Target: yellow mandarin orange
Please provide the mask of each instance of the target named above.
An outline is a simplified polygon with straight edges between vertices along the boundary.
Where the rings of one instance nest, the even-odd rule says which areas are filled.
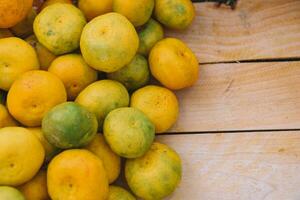
[[[92,153],[86,150],[78,149],[74,149],[70,150],[67,150],[61,153],[54,158],[50,163],[48,167],[47,176],[47,180],[48,190],[50,197],[54,200],[106,200],[108,196],[109,186],[105,170],[102,161],[96,156]]]
[[[64,84],[67,91],[68,99],[69,100],[74,100],[83,89],[93,82],[97,80],[97,71],[87,65],[87,64],[84,60],[81,55],[77,54],[68,54],[56,58],[51,64],[48,70],[50,72],[54,74],[60,78]]]
[[[13,117],[23,124],[27,126],[40,126],[42,119],[47,112],[53,107],[58,104],[65,102],[67,99],[66,91],[64,86],[61,80],[50,72],[39,70],[34,70],[23,74],[19,79],[14,82],[11,88],[8,93],[7,101],[7,105],[9,110]]]
[[[166,88],[152,85],[149,85],[139,89],[132,94],[131,101],[131,107],[134,107],[144,112],[148,116],[155,126],[156,133],[162,133],[166,131],[176,122],[179,112],[179,104],[177,98],[174,93]]]
[[[28,71],[33,70],[39,69],[39,63],[37,55],[35,51],[32,46],[31,46],[23,40],[19,38],[15,37],[6,38],[0,39],[0,75],[1,73],[0,80],[0,88],[7,91],[11,86],[11,85],[19,76]]]
[[[0,129],[0,185],[17,186],[22,184],[32,179],[39,170],[44,161],[44,157],[45,153],[42,145],[39,141],[30,131],[25,128],[17,127],[8,127]]]
[[[195,84],[198,79],[199,69],[199,65],[197,59],[195,55],[189,47],[184,43],[178,39],[174,38],[166,38],[156,43],[152,49],[149,56],[149,62],[150,68],[152,75],[166,87],[173,90],[177,90],[189,87]]]
[[[32,6],[33,0],[0,0],[0,28],[8,28],[12,27],[24,19],[31,8]]]

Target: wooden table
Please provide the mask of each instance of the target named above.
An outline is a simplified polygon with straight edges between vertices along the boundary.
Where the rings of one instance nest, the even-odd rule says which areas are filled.
[[[180,117],[177,123],[170,132],[158,137],[158,140],[174,147],[183,159],[183,179],[181,185],[169,199],[174,200],[300,200],[300,0],[240,0],[235,11],[225,7],[217,8],[214,3],[194,3],[197,11],[197,16],[192,26],[187,31],[181,32],[168,31],[167,35],[183,39],[196,53],[200,63],[200,80],[193,88],[177,92],[181,105]]]

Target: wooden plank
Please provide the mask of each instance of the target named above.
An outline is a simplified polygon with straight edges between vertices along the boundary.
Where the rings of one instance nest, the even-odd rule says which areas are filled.
[[[249,130],[282,129],[296,129],[300,128],[300,62],[270,62],[266,63],[215,64],[200,66],[200,78],[198,82],[194,87],[177,92],[180,104],[180,114],[177,123],[170,132],[191,132]]]
[[[174,148],[181,155],[183,162],[183,179],[180,186],[168,200],[275,200],[296,200],[300,199],[299,184],[300,186],[300,132],[279,132],[273,133],[269,132],[267,133],[253,133],[213,134],[191,135],[176,135],[159,136],[159,141],[167,144]]]
[[[197,16],[192,25],[188,30],[180,32],[178,31],[167,31],[167,36],[177,37],[183,39],[196,53],[200,63],[230,61],[241,60],[262,59],[283,58],[300,57],[300,0],[239,0],[236,10],[232,10],[228,7],[217,8],[214,3],[194,3],[196,8]]]

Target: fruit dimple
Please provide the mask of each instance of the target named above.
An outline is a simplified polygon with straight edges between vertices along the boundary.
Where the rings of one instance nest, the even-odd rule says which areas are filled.
[[[10,67],[8,66],[10,65],[6,62],[3,62],[2,65],[6,68]]]
[[[108,31],[109,30],[105,27],[101,28],[103,29],[100,29],[99,33],[100,31],[100,35],[103,35],[107,33]]]
[[[185,57],[185,53],[182,51],[178,51],[178,53],[177,54],[182,57]]]

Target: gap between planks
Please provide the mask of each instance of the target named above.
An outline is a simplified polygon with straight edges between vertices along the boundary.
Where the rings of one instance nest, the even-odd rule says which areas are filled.
[[[182,135],[195,135],[212,134],[232,134],[249,133],[257,133],[274,132],[300,132],[300,129],[264,129],[262,130],[231,130],[221,131],[215,130],[217,131],[207,131],[183,132],[167,132],[159,134],[157,134],[157,136],[161,136]]]
[[[278,58],[262,59],[254,59],[244,60],[228,61],[212,62],[207,62],[199,63],[200,67],[203,65],[218,64],[226,64],[243,63],[260,63],[277,62],[291,62],[300,61],[300,57],[296,57],[294,58]]]

